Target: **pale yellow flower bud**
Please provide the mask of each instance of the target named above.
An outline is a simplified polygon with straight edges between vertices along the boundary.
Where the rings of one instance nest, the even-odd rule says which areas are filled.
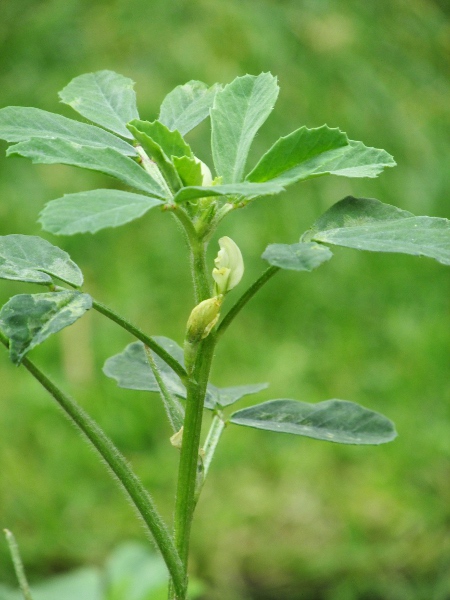
[[[218,294],[218,296],[202,301],[192,310],[187,323],[186,340],[190,343],[195,343],[200,341],[206,337],[217,322],[220,315],[220,309],[222,302],[222,296]]]
[[[202,186],[211,186],[213,181],[211,172],[209,168],[204,162],[197,158],[195,158],[195,161],[200,165],[202,177]]]
[[[244,269],[244,264],[241,252],[239,248],[231,238],[225,236],[219,239],[220,250],[215,260],[215,267],[212,272],[215,283],[215,292],[218,294],[225,294],[236,286],[240,281],[243,275]]]

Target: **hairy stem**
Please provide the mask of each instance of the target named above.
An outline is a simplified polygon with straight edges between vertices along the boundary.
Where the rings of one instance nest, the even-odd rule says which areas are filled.
[[[27,579],[17,543],[14,536],[11,531],[4,529],[6,539],[10,552],[16,576],[18,580],[20,589],[25,600],[33,600]]]
[[[131,469],[126,460],[112,442],[103,431],[75,401],[59,389],[31,360],[24,358],[21,363],[53,397],[69,418],[84,436],[94,447],[108,466],[110,471],[118,481],[129,497],[148,528],[158,547],[167,565],[175,588],[179,594],[183,594],[184,584],[186,578],[184,565],[180,558],[168,529],[158,512],[151,498],[136,475]],[[0,332],[0,341],[9,348],[9,339]]]
[[[243,294],[229,311],[219,325],[216,334],[219,338],[223,334],[237,315],[252,297],[258,292],[260,288],[276,274],[280,271],[280,268],[275,266],[270,266]]]

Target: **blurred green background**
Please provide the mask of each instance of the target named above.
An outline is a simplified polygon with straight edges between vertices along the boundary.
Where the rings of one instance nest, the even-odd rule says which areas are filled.
[[[430,260],[336,249],[334,259],[312,274],[281,273],[246,307],[218,350],[212,381],[222,386],[267,381],[272,384],[257,400],[287,397],[313,402],[335,397],[356,401],[395,420],[399,440],[383,447],[355,448],[237,428],[226,432],[198,509],[192,544],[192,571],[210,586],[206,598],[213,600],[445,600],[450,598],[450,269]],[[389,151],[399,163],[374,181],[326,177],[299,184],[281,197],[263,200],[225,219],[217,235],[230,235],[242,248],[246,264],[245,284],[249,284],[265,267],[260,255],[269,242],[293,243],[321,212],[348,194],[377,198],[413,212],[450,218],[450,6],[446,0],[304,0],[192,0],[188,2],[169,0],[4,0],[0,5],[0,104],[33,106],[75,117],[56,95],[75,75],[108,68],[135,79],[142,119],[155,119],[161,99],[176,85],[191,79],[227,83],[240,74],[270,71],[279,77],[281,92],[277,106],[255,141],[250,163],[276,139],[300,126],[340,126],[351,138]],[[32,582],[86,564],[99,564],[120,541],[144,537],[131,509],[98,461],[47,396],[26,372],[11,366],[5,351],[0,362],[0,525],[15,531]],[[32,352],[32,356],[102,424],[145,481],[167,519],[171,517],[177,455],[168,442],[170,432],[157,396],[119,389],[101,374],[102,363],[133,340],[98,314],[91,314]],[[67,250],[85,272],[86,290],[150,332],[180,340],[192,303],[185,248],[177,227],[168,215],[156,211],[120,229],[69,238],[43,237]],[[0,159],[0,233],[42,234],[36,220],[45,202],[66,193],[116,185],[105,176],[62,166],[34,166],[24,159]],[[201,158],[208,162],[208,123],[191,133],[189,140]],[[0,541],[0,583],[14,582],[6,544]],[[37,288],[1,282],[0,299]]]

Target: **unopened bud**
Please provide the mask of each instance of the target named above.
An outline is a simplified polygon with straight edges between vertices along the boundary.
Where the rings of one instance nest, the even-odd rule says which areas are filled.
[[[215,260],[215,267],[212,272],[215,283],[215,292],[218,294],[225,294],[236,286],[240,281],[243,275],[244,269],[244,264],[241,252],[236,243],[230,238],[226,236],[219,239],[220,250]]]
[[[222,296],[219,295],[201,302],[192,310],[187,323],[186,340],[190,343],[195,343],[200,341],[206,337],[217,322],[220,315],[220,309],[222,302]]]
[[[195,161],[200,165],[202,177],[202,186],[211,186],[213,181],[211,172],[209,168],[204,162],[197,158],[195,158]]]
[[[181,427],[181,429],[171,436],[170,439],[171,444],[176,448],[181,449],[182,445],[183,435],[183,427]]]

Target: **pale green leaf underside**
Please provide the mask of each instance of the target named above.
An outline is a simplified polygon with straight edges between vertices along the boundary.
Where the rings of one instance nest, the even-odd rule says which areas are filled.
[[[284,269],[300,271],[311,271],[318,267],[332,257],[332,253],[327,247],[320,244],[304,242],[289,245],[285,244],[273,244],[268,246],[262,255],[262,258],[274,266]]]
[[[39,294],[23,294],[14,296],[3,306],[0,312],[0,327],[10,339],[10,356],[13,363],[19,364],[25,354],[53,334],[70,325],[82,316],[92,305],[92,300],[89,295],[73,291],[64,291]]]
[[[252,199],[257,197],[277,194],[284,191],[284,187],[278,183],[270,182],[260,183],[242,182],[242,183],[218,185],[214,186],[194,186],[182,188],[174,197],[174,203],[180,203],[203,197],[218,196],[224,196],[241,197],[247,199]]]
[[[212,138],[212,153],[217,175],[222,176],[224,183],[234,183],[242,181],[249,150],[256,133],[269,115],[276,101],[279,89],[276,78],[269,73],[263,73],[258,76],[245,75],[236,79],[217,94],[211,112]]]
[[[163,204],[161,200],[142,195],[116,190],[101,189],[91,191],[69,194],[48,203],[40,214],[40,219],[43,229],[57,235],[72,235],[78,233],[94,233],[104,228],[120,226],[140,217],[155,206]]]
[[[250,427],[283,433],[288,433],[336,443],[362,445],[377,445],[391,441],[397,436],[393,423],[382,415],[351,402],[335,399],[313,404],[287,399],[276,399],[235,412],[229,420],[233,423]]]
[[[126,347],[123,352],[106,360],[103,371],[107,376],[116,380],[118,386],[122,388],[155,392],[159,392],[159,387],[148,361],[144,347],[141,342],[134,342]],[[204,408],[213,409],[218,405],[225,407],[235,402],[246,395],[256,393],[266,388],[268,384],[257,384],[224,388],[219,388],[209,383]],[[186,389],[180,379],[168,365],[154,353],[152,353],[164,383],[169,391],[180,398],[186,399]],[[184,365],[184,352],[180,346],[168,338],[155,336],[154,339],[182,365]]]
[[[79,287],[83,282],[83,276],[80,269],[70,258],[66,252],[39,237],[15,234],[0,237],[0,278],[47,285],[53,283],[53,277],[70,284]]]
[[[0,108],[0,138],[10,142],[20,142],[35,138],[51,139],[56,138],[82,145],[98,148],[110,147],[127,156],[136,156],[136,150],[128,143],[114,135],[98,127],[73,120],[53,113],[30,107],[13,107]]]
[[[263,156],[255,167],[247,176],[247,180],[251,181],[260,182],[271,180],[307,161],[331,151],[348,145],[348,137],[337,128],[329,128],[326,124],[318,128],[310,129],[302,127],[288,135],[279,139]]]
[[[151,176],[131,158],[124,156],[112,148],[96,148],[81,145],[61,139],[40,139],[36,138],[13,145],[8,149],[7,154],[11,155],[15,154],[29,158],[35,163],[46,164],[64,164],[101,172],[116,178],[125,184],[159,198],[167,198],[167,193]]]
[[[383,203],[374,199],[370,199],[347,197],[330,208],[314,225],[311,231],[305,233],[304,239],[363,250],[381,252],[392,252],[426,256],[434,259],[443,264],[450,265],[450,221],[442,218],[415,216],[411,213]]]
[[[221,89],[221,85],[217,84],[210,87],[199,81],[192,80],[185,84],[178,86],[166,96],[161,105],[158,120],[165,125],[171,130],[178,130],[183,136],[209,116],[209,111],[213,104],[216,93]]]
[[[86,74],[75,78],[58,94],[62,102],[69,105],[80,114],[89,120],[126,138],[133,138],[125,126],[128,122],[139,117],[134,89],[134,82],[130,79],[109,70],[105,70]]]
[[[272,180],[283,185],[289,185],[296,182],[328,174],[352,178],[360,178],[364,177],[375,178],[384,168],[395,166],[395,161],[385,150],[367,147],[361,142],[349,141],[348,145],[316,155],[308,159],[294,167],[281,173]],[[262,167],[258,169],[257,174],[265,180]],[[255,181],[254,171],[247,176],[249,180]]]

